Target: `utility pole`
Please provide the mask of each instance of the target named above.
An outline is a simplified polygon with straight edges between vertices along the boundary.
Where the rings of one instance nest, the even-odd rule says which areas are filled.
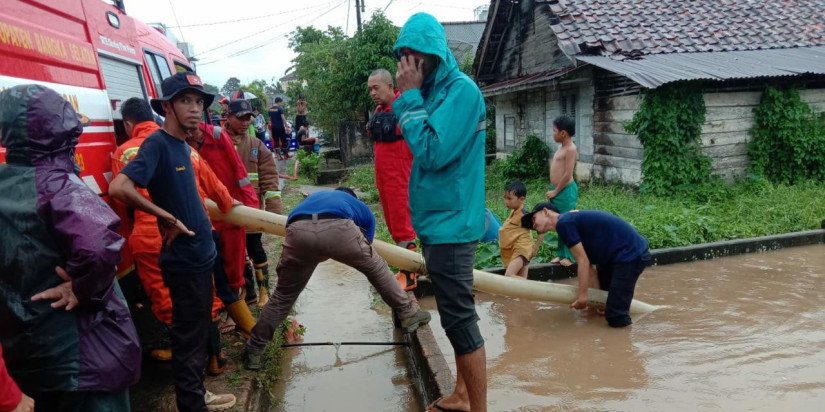
[[[361,22],[361,14],[364,8],[364,0],[355,0],[356,16],[357,25],[357,29],[360,33],[362,23]]]

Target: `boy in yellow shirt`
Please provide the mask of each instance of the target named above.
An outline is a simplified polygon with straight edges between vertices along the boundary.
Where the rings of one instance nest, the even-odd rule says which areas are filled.
[[[523,215],[530,213],[523,207],[526,195],[526,186],[518,179],[505,186],[504,197],[506,206],[511,211],[508,217],[499,230],[499,245],[503,264],[506,269],[505,276],[527,278],[529,261],[536,255],[538,247],[544,235],[539,235],[538,241],[534,244],[531,232],[520,224]]]

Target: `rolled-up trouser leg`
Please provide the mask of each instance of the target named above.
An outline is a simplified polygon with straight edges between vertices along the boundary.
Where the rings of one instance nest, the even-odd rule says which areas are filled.
[[[470,353],[483,346],[484,342],[477,323],[479,319],[475,310],[472,286],[473,282],[473,265],[475,254],[476,242],[456,244],[423,244],[423,250],[428,274],[433,283],[437,306],[443,327],[456,355],[462,355]]]

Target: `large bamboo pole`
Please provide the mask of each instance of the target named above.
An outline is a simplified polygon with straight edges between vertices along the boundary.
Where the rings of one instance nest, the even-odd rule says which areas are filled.
[[[474,289],[488,293],[517,298],[566,304],[574,301],[577,296],[577,287],[568,285],[511,278],[474,269]],[[212,201],[207,200],[211,218],[245,227],[254,231],[261,231],[284,237],[286,232],[286,216],[270,213],[265,211],[244,206],[236,206],[227,213],[222,213]],[[373,246],[379,255],[383,257],[390,265],[421,274],[426,274],[426,268],[423,256],[413,251],[378,240],[374,240]],[[588,304],[604,307],[607,295],[604,290],[588,289]],[[657,307],[634,299],[629,312],[636,314],[652,312]]]

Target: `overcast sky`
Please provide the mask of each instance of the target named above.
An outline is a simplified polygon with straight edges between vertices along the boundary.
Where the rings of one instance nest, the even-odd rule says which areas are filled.
[[[294,55],[288,45],[287,35],[298,26],[313,26],[324,30],[330,25],[343,27],[351,37],[356,28],[355,0],[231,0],[220,2],[197,0],[124,0],[127,13],[146,23],[162,23],[169,27],[182,26],[171,30],[179,40],[192,43],[197,59],[197,71],[205,81],[221,88],[229,77],[238,77],[243,84],[258,78],[268,81],[282,77],[290,66]],[[482,5],[489,5],[489,0],[366,0],[362,21],[368,20],[375,11],[387,8],[385,14],[399,27],[413,14],[421,11],[431,13],[440,21],[468,21],[474,19],[473,9]],[[221,4],[217,7],[204,6],[207,4]]]

